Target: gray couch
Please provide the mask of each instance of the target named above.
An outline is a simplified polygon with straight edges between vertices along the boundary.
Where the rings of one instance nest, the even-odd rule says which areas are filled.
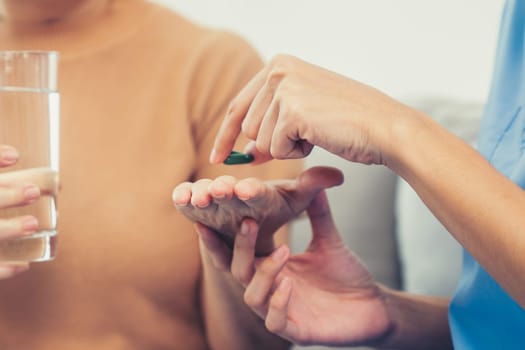
[[[337,226],[345,242],[364,262],[377,280],[391,287],[429,295],[450,296],[453,292],[461,270],[461,249],[459,245],[438,221],[432,215],[409,185],[385,167],[353,164],[334,156],[323,150],[317,149],[306,159],[306,166],[323,165],[335,166],[345,173],[345,184],[328,191],[328,196]],[[474,144],[482,108],[481,104],[460,102],[446,99],[413,100],[411,104],[433,116],[442,125],[468,142]],[[311,236],[308,219],[303,216],[295,221],[292,228],[291,247],[294,252],[300,252],[307,246]],[[326,348],[313,346],[306,349],[317,350]],[[304,348],[297,346],[296,350]]]

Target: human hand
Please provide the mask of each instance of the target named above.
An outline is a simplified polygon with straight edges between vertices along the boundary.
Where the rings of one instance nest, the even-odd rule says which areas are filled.
[[[220,163],[227,157],[241,131],[253,142],[246,147],[245,152],[253,154],[257,163],[273,159],[302,158],[310,153],[314,145],[321,147],[348,160],[369,164],[386,164],[384,157],[396,146],[391,142],[392,128],[400,125],[397,116],[406,115],[407,107],[373,88],[300,60],[294,57],[281,55],[276,57],[252,79],[232,101],[225,118],[217,134],[210,159],[210,163]]]
[[[231,176],[221,176],[214,180],[206,179],[200,180],[194,183],[186,182],[179,185],[173,190],[173,200],[177,209],[192,221],[201,223],[230,238],[238,232],[243,219],[249,217],[254,219],[259,223],[260,227],[257,243],[257,254],[266,254],[273,250],[273,235],[278,228],[302,212],[319,191],[341,184],[343,180],[343,175],[338,169],[326,167],[315,167],[305,171],[294,180],[264,181],[254,178],[250,178],[239,180]]]
[[[210,229],[202,225],[196,226],[203,245],[217,268],[230,271],[245,287],[244,300],[265,322],[267,328],[282,337],[301,345],[321,344],[326,345],[370,345],[389,335],[392,325],[386,310],[382,289],[375,284],[366,268],[362,264],[344,245],[333,222],[325,193],[321,191],[307,209],[313,232],[313,237],[308,249],[302,254],[291,256],[288,248],[283,245],[276,249],[270,257],[258,258],[254,256],[254,243],[257,236],[257,223],[250,219],[243,221],[244,234],[237,234],[233,252],[225,246]]]
[[[40,196],[40,188],[33,184],[20,180],[19,172],[9,172],[0,174],[0,209],[4,209],[18,206],[27,205],[37,200]],[[0,218],[0,240],[27,236],[35,233],[38,227],[38,222],[35,217],[26,215],[12,218]],[[27,270],[29,267],[29,263],[18,263],[0,262],[0,280],[8,278]],[[18,159],[18,153],[14,148],[4,145],[0,145],[0,167],[7,167],[15,164]]]

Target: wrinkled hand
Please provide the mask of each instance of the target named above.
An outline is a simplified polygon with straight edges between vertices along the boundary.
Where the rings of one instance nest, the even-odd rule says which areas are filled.
[[[254,154],[256,162],[262,162],[274,158],[278,159],[301,158],[307,156],[314,146],[319,146],[348,160],[369,164],[384,164],[384,152],[392,151],[391,128],[399,124],[394,117],[408,108],[375,89],[290,56],[281,55],[276,57],[254,77],[232,101],[216,137],[210,160],[213,164],[222,162],[232,149],[236,139],[241,132],[254,142],[247,146],[246,152]]]
[[[370,345],[388,334],[392,326],[386,311],[381,290],[373,281],[370,274],[358,259],[344,245],[333,222],[325,194],[321,192],[307,209],[313,231],[313,237],[308,249],[302,254],[291,256],[287,246],[280,246],[269,257],[259,258],[254,257],[254,244],[257,233],[257,224],[252,220],[245,220],[243,224],[245,234],[237,234],[233,253],[222,243],[211,230],[202,225],[196,227],[205,248],[217,267],[231,272],[245,287],[244,301],[264,320],[269,330],[295,343],[305,345],[319,344],[326,345]]]
[[[294,180],[267,181],[251,178],[239,180],[231,176],[221,176],[214,180],[206,179],[200,180],[194,183],[186,182],[176,187],[173,192],[173,200],[177,209],[192,221],[201,223],[228,237],[233,238],[240,228],[242,220],[247,217],[255,219],[260,224],[260,231],[257,246],[258,253],[264,254],[273,249],[273,235],[278,228],[299,214],[304,210],[319,191],[343,183],[343,175],[339,170],[327,167],[315,167],[305,171]]]

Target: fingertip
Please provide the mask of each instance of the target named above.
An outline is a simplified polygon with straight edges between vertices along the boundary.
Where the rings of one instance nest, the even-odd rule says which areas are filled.
[[[251,234],[256,234],[258,230],[258,225],[256,221],[254,219],[250,218],[245,218],[241,223],[240,229],[239,233],[244,236],[253,235]]]
[[[221,162],[221,160],[216,149],[214,148],[213,148],[210,154],[209,159],[210,164],[217,164]]]
[[[18,274],[28,270],[29,268],[29,263],[25,262],[22,262],[18,263],[13,263],[6,265],[0,265],[0,279],[5,279],[13,277]]]
[[[22,218],[21,223],[21,231],[22,231],[24,235],[30,235],[36,232],[39,226],[39,223],[36,217],[32,216],[26,216]]]
[[[256,142],[252,140],[250,140],[246,145],[244,148],[243,152],[245,153],[254,155],[257,151],[256,146]]]
[[[301,173],[298,178],[300,185],[306,188],[311,188],[320,190],[329,188],[341,185],[344,181],[344,176],[341,170],[333,167],[321,166],[316,166],[308,169]]]
[[[230,176],[221,176],[213,181],[208,188],[208,190],[213,199],[219,200],[224,199],[230,199],[233,195],[233,189],[235,185],[236,179]]]
[[[16,163],[19,158],[19,154],[17,150],[15,148],[8,146],[3,146],[1,150],[0,151],[0,163],[3,165],[11,165]]]
[[[190,202],[191,196],[191,183],[187,182],[183,182],[185,183],[180,184],[173,189],[172,194],[172,200],[175,205],[180,206],[185,206]]]
[[[251,231],[249,223],[245,220],[243,220],[240,227],[239,233],[244,236],[247,236]]]
[[[244,153],[252,155],[254,159],[251,165],[255,165],[264,163],[273,159],[273,157],[268,153],[259,151],[256,146],[256,142],[254,141],[250,141],[246,146],[243,151]]]
[[[289,257],[290,251],[287,245],[283,244],[277,248],[271,255],[273,260],[277,262],[282,264],[282,263],[286,262],[287,258]]]
[[[241,180],[235,185],[234,190],[235,195],[242,201],[247,201],[254,200],[263,196],[266,192],[266,187],[264,183],[260,180],[256,178],[247,178]]]
[[[24,198],[28,203],[32,203],[33,202],[39,198],[41,194],[40,188],[35,185],[31,184],[26,186],[23,189]]]
[[[29,264],[28,262],[24,262],[19,264],[15,266],[14,267],[14,274],[18,274],[26,271],[29,270],[30,265]]]
[[[235,130],[231,127],[226,119],[225,119],[218,132],[215,138],[214,144],[212,149],[210,153],[209,162],[212,164],[219,164],[225,161],[228,156],[233,149],[234,143],[239,134],[240,130],[241,129]]]

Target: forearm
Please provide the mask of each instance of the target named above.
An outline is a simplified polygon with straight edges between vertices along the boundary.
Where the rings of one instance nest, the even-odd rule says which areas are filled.
[[[389,316],[392,320],[393,325],[390,333],[378,344],[372,344],[380,348],[391,349],[413,349],[440,350],[453,349],[448,322],[448,300],[433,297],[417,296],[406,293],[391,290],[381,286],[385,296],[385,302]]]
[[[389,165],[409,182],[433,213],[455,237],[521,306],[525,308],[525,256],[519,253],[525,251],[525,192],[497,171],[477,152],[468,145],[442,128],[427,117],[417,115],[413,123],[394,132],[396,143],[396,155]]]
[[[213,349],[237,349],[241,350],[248,349],[289,349],[290,343],[267,331],[263,319],[259,318],[243,301],[243,288],[231,276],[228,272],[218,270],[212,263],[205,250],[201,246],[201,253],[203,268],[201,295],[204,321],[209,345]]]

